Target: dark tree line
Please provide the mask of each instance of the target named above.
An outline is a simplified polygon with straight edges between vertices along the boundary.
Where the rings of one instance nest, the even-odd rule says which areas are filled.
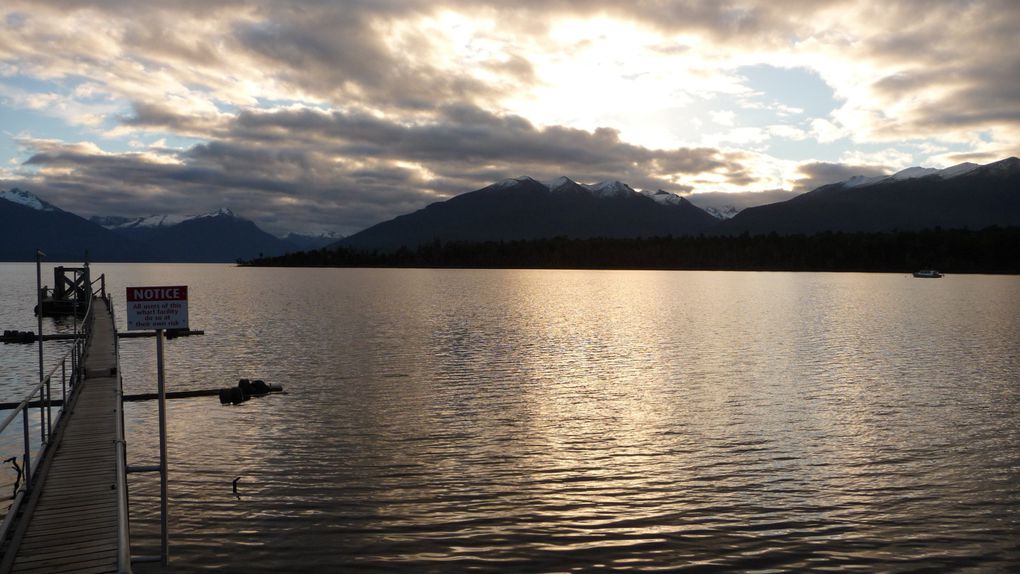
[[[881,233],[824,233],[809,235],[765,235],[662,237],[627,239],[600,238],[582,239],[558,238],[535,240],[475,242],[443,242],[439,240],[413,248],[404,247],[394,251],[363,251],[341,248],[299,252],[272,258],[260,258],[240,264],[255,266],[330,267],[533,268],[745,270],[902,272],[932,268],[951,273],[1020,273],[1020,228],[991,227],[980,231],[940,229]]]

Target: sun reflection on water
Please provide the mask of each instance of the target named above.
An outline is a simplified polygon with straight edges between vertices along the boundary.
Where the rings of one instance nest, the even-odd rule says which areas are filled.
[[[208,335],[168,342],[168,384],[172,390],[229,386],[242,377],[282,383],[289,392],[225,408],[211,398],[170,403],[172,548],[176,567],[187,570],[268,571],[290,569],[554,571],[612,569],[822,570],[907,568],[913,559],[948,570],[966,564],[993,569],[1020,561],[1013,542],[1020,534],[1020,388],[1020,327],[1015,310],[1020,288],[1015,278],[961,277],[926,283],[895,275],[609,271],[240,269],[220,266],[95,265],[119,283],[170,281],[190,285],[192,324]],[[158,522],[157,482],[132,477],[132,532],[142,550],[152,547]],[[130,464],[154,461],[155,408],[134,402],[127,407]],[[121,347],[128,392],[150,391],[155,379],[152,341],[132,340]]]

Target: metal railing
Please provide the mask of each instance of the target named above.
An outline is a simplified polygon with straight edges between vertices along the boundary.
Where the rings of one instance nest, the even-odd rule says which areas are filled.
[[[54,435],[53,400],[53,386],[59,375],[61,391],[61,403],[58,413],[57,425],[61,423],[63,413],[68,405],[69,387],[72,394],[85,375],[82,357],[88,344],[94,314],[91,299],[79,329],[75,326],[75,335],[71,349],[66,352],[40,381],[34,385],[17,407],[5,417],[0,425],[1,434],[21,416],[23,434],[22,465],[19,477],[19,488],[0,528],[0,541],[5,540],[23,501],[35,488],[37,475],[33,471],[33,462],[31,409],[38,407],[40,441],[36,463],[41,463]]]
[[[116,450],[117,472],[117,482],[116,487],[118,491],[117,509],[118,513],[117,559],[118,573],[125,574],[131,574],[131,561],[129,523],[129,513],[127,483],[127,458],[124,419],[123,396],[123,379],[120,368],[119,351],[119,338],[116,332],[116,321],[112,300],[106,299],[110,313],[113,318],[114,332],[114,348],[117,379],[116,393],[117,397],[116,434],[114,444]],[[105,278],[101,288],[105,298]]]
[[[89,284],[90,298],[79,325],[76,298],[74,313],[74,336],[72,346],[40,380],[0,424],[1,434],[21,416],[25,443],[20,457],[23,465],[19,472],[14,499],[0,527],[0,548],[4,545],[24,506],[24,512],[31,512],[40,481],[44,479],[51,451],[60,440],[63,430],[64,414],[77,396],[76,391],[87,376],[84,358],[91,343],[95,313],[95,302],[104,303],[113,320],[114,329],[113,338],[117,381],[116,390],[117,397],[115,419],[116,426],[113,447],[115,451],[117,474],[114,487],[117,491],[117,572],[130,574],[132,561],[130,552],[129,509],[127,483],[127,461],[123,402],[123,381],[120,369],[119,348],[112,298],[106,292],[105,273]],[[37,407],[39,411],[40,440],[37,451],[33,452],[32,437],[33,425],[30,411]],[[58,376],[61,382],[61,396],[60,407],[54,421],[52,392]],[[42,351],[40,346],[40,364],[42,364]],[[7,460],[17,461],[17,456]],[[99,282],[99,290],[94,289]]]

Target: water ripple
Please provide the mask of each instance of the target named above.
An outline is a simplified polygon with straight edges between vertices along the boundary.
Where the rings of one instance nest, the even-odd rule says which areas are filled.
[[[200,399],[170,403],[171,521],[173,564],[177,571],[264,572],[409,571],[874,572],[1011,571],[1020,566],[1020,338],[1017,306],[1020,284],[1016,278],[956,277],[921,284],[898,275],[746,273],[242,269],[212,266],[96,265],[124,283],[162,280],[190,284],[192,324],[210,334],[168,343],[168,379],[173,389],[221,387],[247,376],[284,384],[289,392],[228,408]],[[134,552],[151,553],[158,540],[158,484],[149,476],[131,476]],[[133,402],[126,409],[131,465],[155,461],[153,405]],[[121,347],[129,392],[149,390],[155,377],[151,344],[135,339]]]

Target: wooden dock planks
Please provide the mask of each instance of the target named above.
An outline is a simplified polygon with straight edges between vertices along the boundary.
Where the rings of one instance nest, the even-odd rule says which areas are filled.
[[[119,387],[113,318],[102,299],[95,299],[95,320],[90,344],[85,357],[86,378],[71,411],[65,414],[65,426],[54,451],[41,486],[14,538],[16,551],[11,572],[42,573],[101,573],[118,571],[118,520],[117,419],[121,416],[118,391]]]

